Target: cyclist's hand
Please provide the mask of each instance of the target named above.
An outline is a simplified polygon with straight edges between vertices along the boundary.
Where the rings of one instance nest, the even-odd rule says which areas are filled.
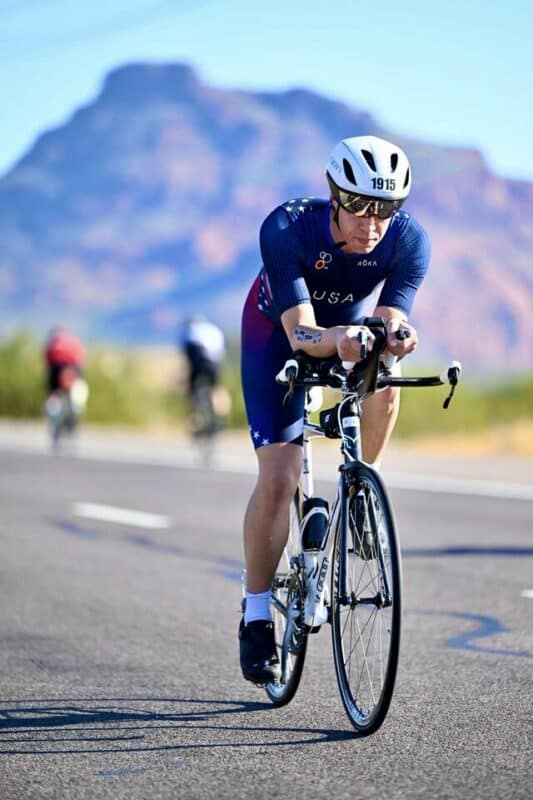
[[[350,326],[338,326],[336,341],[337,352],[342,361],[353,362],[358,362],[369,353],[372,349],[375,337],[366,326],[352,325]],[[363,343],[363,355],[361,352]],[[366,354],[364,351],[366,343]]]
[[[416,349],[418,342],[418,335],[416,329],[407,322],[397,318],[393,318],[387,322],[387,349],[397,357],[401,358]]]

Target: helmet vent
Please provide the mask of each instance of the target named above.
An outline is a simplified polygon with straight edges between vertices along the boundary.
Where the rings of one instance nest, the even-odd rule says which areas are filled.
[[[394,172],[397,167],[398,161],[398,155],[397,153],[393,153],[392,152],[390,162],[391,160],[391,172]]]
[[[406,172],[406,176],[404,181],[403,188],[406,188],[409,182],[410,174],[410,169],[408,168]]]
[[[343,163],[344,170],[346,177],[352,184],[357,185],[357,182],[351,165],[348,160],[344,158]]]
[[[362,149],[361,151],[367,163],[371,170],[375,172],[377,172],[374,158],[371,152],[367,151],[369,150]]]

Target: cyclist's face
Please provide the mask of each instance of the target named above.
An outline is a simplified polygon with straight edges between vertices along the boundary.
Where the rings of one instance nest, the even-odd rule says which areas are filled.
[[[333,235],[336,239],[340,238],[347,243],[342,249],[347,253],[368,254],[374,249],[384,236],[390,224],[391,218],[382,220],[375,216],[361,216],[348,212],[340,205],[338,215],[338,232],[332,217],[331,226]]]

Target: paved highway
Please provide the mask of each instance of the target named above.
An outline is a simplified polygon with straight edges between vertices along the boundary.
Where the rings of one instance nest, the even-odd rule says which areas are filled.
[[[111,457],[104,447],[84,458],[50,456],[43,448],[21,450],[12,444],[0,450],[0,798],[23,798],[203,798],[383,798],[528,798],[532,797],[533,579],[533,503],[526,495],[476,491],[476,483],[463,491],[392,488],[404,553],[405,610],[401,660],[396,692],[386,723],[375,736],[355,738],[337,695],[328,626],[312,639],[301,687],[291,705],[274,710],[262,691],[241,680],[235,638],[239,618],[242,515],[254,478],[245,468],[203,471],[150,459]],[[328,495],[334,484],[323,482],[318,487]]]

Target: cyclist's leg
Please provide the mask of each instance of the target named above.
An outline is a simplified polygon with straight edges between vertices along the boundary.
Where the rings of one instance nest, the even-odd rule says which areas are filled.
[[[303,391],[299,391],[290,405],[283,407],[284,388],[276,384],[275,377],[290,351],[285,332],[271,323],[257,310],[257,291],[252,290],[244,310],[242,335],[242,385],[252,440],[258,452],[259,477],[246,514],[244,535],[247,576],[245,615],[239,629],[241,669],[245,678],[256,683],[277,682],[281,676],[281,667],[271,615],[271,583],[288,534],[289,506],[297,484],[301,461],[301,436],[303,429]]]
[[[206,383],[209,387],[209,403],[211,419],[211,427],[213,433],[219,430],[223,427],[223,417],[229,412],[226,389],[220,385],[220,372],[218,364],[210,359],[206,359],[203,366]]]
[[[262,447],[257,450],[259,466],[259,476],[245,515],[244,528],[244,544],[247,578],[246,582],[248,591],[256,594],[268,591],[287,540],[288,533],[290,504],[295,493],[301,469],[302,450],[299,445],[287,443],[279,443]]]
[[[242,379],[243,391],[252,440],[258,456],[259,476],[245,516],[244,536],[248,591],[256,594],[268,591],[288,534],[289,506],[295,492],[301,468],[304,394],[302,390],[297,391],[290,405],[282,406],[286,388],[275,383],[275,376],[291,351],[284,331],[271,323],[257,309],[252,292],[245,307],[242,334]]]
[[[400,388],[389,387],[372,395],[364,401],[361,422],[361,431],[363,454],[364,461],[378,468],[380,464],[397,419],[400,405]],[[393,375],[401,375],[401,370],[398,362],[393,369]]]
[[[47,396],[44,407],[45,413],[51,423],[58,417],[61,410],[60,385],[59,381],[62,365],[48,365],[47,383]]]

